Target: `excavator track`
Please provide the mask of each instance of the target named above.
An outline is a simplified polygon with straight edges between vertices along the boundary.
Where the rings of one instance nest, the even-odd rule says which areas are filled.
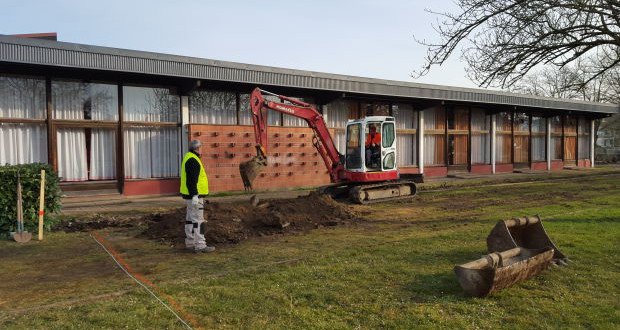
[[[394,182],[386,182],[374,184],[366,184],[348,185],[344,184],[336,185],[332,185],[320,188],[319,193],[328,194],[336,199],[340,199],[347,198],[351,201],[360,204],[368,204],[380,202],[400,200],[411,198],[416,195],[417,189],[414,181],[396,181]]]

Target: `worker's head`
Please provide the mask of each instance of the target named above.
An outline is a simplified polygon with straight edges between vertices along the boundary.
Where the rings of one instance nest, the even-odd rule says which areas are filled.
[[[189,151],[191,151],[198,152],[201,145],[201,142],[198,140],[191,140],[189,144]]]
[[[369,129],[371,133],[376,133],[376,126],[374,125],[370,125]]]

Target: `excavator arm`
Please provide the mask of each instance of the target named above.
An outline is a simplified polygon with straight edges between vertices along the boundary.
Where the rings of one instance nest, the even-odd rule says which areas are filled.
[[[344,170],[344,165],[342,164],[341,157],[336,148],[322,116],[312,105],[297,99],[279,95],[255,88],[251,94],[250,98],[250,102],[256,142],[256,149],[257,155],[248,161],[240,164],[240,173],[246,190],[252,189],[252,182],[267,164],[267,145],[268,147],[267,122],[268,110],[273,110],[305,120],[314,133],[313,140],[313,144],[322,158],[330,176],[331,181],[335,183],[341,181],[341,177],[340,173]],[[280,102],[266,100],[263,95],[271,95],[277,97]]]

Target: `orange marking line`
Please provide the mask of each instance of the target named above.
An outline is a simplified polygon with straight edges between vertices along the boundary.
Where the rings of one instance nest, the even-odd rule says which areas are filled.
[[[157,286],[150,280],[143,275],[133,270],[131,266],[127,262],[120,254],[117,250],[113,248],[109,242],[103,237],[96,232],[93,232],[93,237],[100,243],[105,246],[118,262],[134,277],[150,287],[160,295],[164,297],[170,305],[171,305],[186,319],[190,322],[195,329],[202,329],[194,318],[182,308],[180,304],[169,295],[165,293]]]

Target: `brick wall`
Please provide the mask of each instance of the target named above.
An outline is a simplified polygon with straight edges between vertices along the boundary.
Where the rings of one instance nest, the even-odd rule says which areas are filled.
[[[547,163],[546,161],[544,162],[533,162],[531,166],[531,169],[535,171],[546,171],[547,169]]]
[[[330,183],[326,168],[322,159],[312,144],[312,129],[303,127],[268,127],[268,165],[261,174],[253,183],[255,189],[264,190],[326,185]],[[199,139],[203,145],[201,158],[208,176],[210,191],[215,192],[243,190],[243,185],[239,173],[239,164],[250,159],[256,155],[253,126],[238,126],[191,124],[189,128],[190,139]]]

